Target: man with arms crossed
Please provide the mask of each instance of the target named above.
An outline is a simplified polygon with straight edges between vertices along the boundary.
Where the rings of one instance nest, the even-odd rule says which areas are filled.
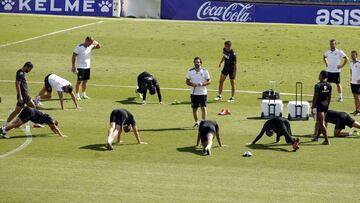
[[[147,144],[146,142],[142,142],[140,138],[139,132],[134,117],[130,112],[125,109],[116,109],[111,112],[110,119],[110,127],[108,133],[108,137],[106,147],[109,150],[113,150],[113,141],[117,135],[117,140],[116,144],[121,142],[120,137],[123,129],[124,130],[126,134],[128,132],[132,129],[137,140],[138,144]]]
[[[87,83],[90,78],[90,69],[91,57],[91,53],[93,49],[100,49],[101,45],[91,37],[90,36],[86,37],[85,42],[78,45],[76,47],[73,53],[72,58],[72,72],[75,73],[77,72],[76,93],[76,99],[81,100],[81,98],[86,99],[90,99],[89,98],[86,94]],[[83,91],[82,97],[80,97],[79,89],[81,84],[82,86],[82,93]]]
[[[235,92],[235,83],[237,68],[237,60],[235,51],[231,48],[232,43],[230,42],[232,41],[226,41],[224,44],[223,52],[223,56],[219,64],[219,68],[221,68],[222,63],[225,62],[224,64],[224,68],[222,69],[219,84],[219,95],[213,100],[217,101],[221,100],[222,96],[221,96],[223,89],[223,85],[226,78],[229,74],[232,91],[231,89],[231,96],[228,101],[229,102],[234,102],[235,100],[235,96],[234,98]]]
[[[207,113],[206,109],[207,103],[207,87],[210,83],[210,76],[207,70],[200,65],[202,65],[202,61],[200,57],[195,57],[193,63],[194,61],[194,67],[190,69],[189,69],[186,80],[186,84],[191,87],[191,101],[193,113],[193,116],[195,121],[194,128],[198,128],[199,126],[199,121],[197,113],[199,107],[201,107],[202,115],[202,120],[205,120],[206,118]]]
[[[73,92],[73,88],[70,82],[60,77],[55,74],[50,74],[45,77],[44,82],[44,86],[36,97],[35,102],[38,106],[41,105],[41,99],[50,99],[52,95],[51,96],[53,87],[58,93],[62,110],[64,110],[64,103],[63,92],[70,94],[71,97],[74,103],[76,108],[78,108],[74,93]]]
[[[42,124],[47,124],[54,133],[57,134],[62,137],[66,137],[67,136],[63,135],[58,127],[58,122],[48,115],[36,109],[28,107],[25,107],[21,112],[19,115],[13,122],[9,123],[0,129],[0,134],[4,135],[1,137],[6,138],[11,138],[5,135],[11,130],[11,129],[20,127],[23,124],[29,122],[27,121],[32,121],[33,123]]]
[[[220,138],[219,127],[216,121],[206,120],[202,120],[204,121],[201,121],[199,126],[198,133],[197,141],[196,146],[199,146],[200,142],[200,140],[203,147],[203,154],[206,155],[211,155],[211,149],[214,137],[216,136],[216,138],[218,142],[220,147],[224,147],[227,145],[223,145]]]
[[[341,50],[336,48],[336,41],[337,40],[334,39],[330,40],[330,48],[325,52],[323,56],[323,60],[327,68],[328,75],[328,79],[327,82],[331,83],[335,83],[337,86],[338,93],[338,97],[337,101],[339,102],[343,102],[342,87],[340,81],[340,76],[341,68],[343,68],[346,64],[348,60],[348,58],[345,53]],[[344,59],[343,63],[341,65],[341,59]]]
[[[350,63],[351,83],[351,88],[354,98],[355,107],[355,111],[352,113],[356,116],[360,116],[360,62],[357,58],[358,54],[357,51],[352,51],[351,54],[351,60],[353,60]]]
[[[28,89],[28,85],[26,79],[26,73],[30,73],[33,68],[33,64],[30,62],[26,62],[21,69],[18,70],[16,74],[16,79],[15,84],[17,95],[17,102],[15,110],[10,114],[7,120],[7,123],[9,123],[19,114],[26,104],[27,106],[35,108],[35,104],[34,103],[29,95]]]

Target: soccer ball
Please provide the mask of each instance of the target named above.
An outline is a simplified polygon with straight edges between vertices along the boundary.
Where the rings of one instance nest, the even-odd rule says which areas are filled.
[[[241,156],[246,157],[251,157],[252,155],[253,154],[249,151],[245,151],[247,152],[243,152],[245,153]]]

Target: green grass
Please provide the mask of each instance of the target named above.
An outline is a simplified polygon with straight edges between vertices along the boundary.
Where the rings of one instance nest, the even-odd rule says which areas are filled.
[[[189,128],[193,125],[190,105],[171,105],[172,100],[177,99],[186,103],[189,99],[189,92],[163,90],[165,104],[158,106],[156,97],[149,96],[148,105],[141,107],[139,98],[132,102],[128,98],[134,97],[134,90],[129,88],[89,86],[88,94],[93,99],[80,102],[81,109],[75,111],[70,101],[65,104],[70,110],[62,111],[58,109],[45,111],[60,121],[60,129],[70,137],[63,139],[52,135],[49,129],[32,129],[33,141],[27,148],[14,155],[0,159],[0,202],[248,202],[360,202],[359,189],[360,153],[358,149],[360,139],[331,139],[331,146],[324,146],[310,142],[314,121],[292,122],[293,133],[302,139],[301,149],[297,153],[286,152],[292,148],[287,145],[260,145],[254,149],[246,147],[246,143],[252,141],[263,125],[263,120],[247,119],[260,116],[260,94],[237,94],[235,103],[212,103],[208,105],[209,119],[216,119],[220,125],[223,141],[229,148],[214,148],[212,157],[203,157],[194,148],[197,132]],[[295,81],[304,81],[304,93],[311,94],[319,72],[323,67],[322,54],[327,48],[329,39],[336,38],[340,47],[348,54],[353,49],[360,48],[359,29],[346,27],[211,23],[124,20],[104,19],[105,23],[79,29],[11,46],[0,48],[0,80],[14,80],[16,70],[27,60],[31,60],[36,66],[27,77],[29,81],[42,81],[46,74],[53,72],[75,82],[76,77],[68,72],[72,52],[76,44],[80,43],[86,35],[93,35],[104,47],[93,52],[91,84],[125,85],[136,86],[136,76],[145,69],[158,77],[162,87],[186,88],[185,77],[194,57],[200,55],[214,80],[209,89],[217,89],[220,72],[216,67],[221,57],[221,50],[225,39],[232,40],[238,56],[239,64],[237,84],[239,89],[260,91],[268,88],[268,80],[276,80],[279,92],[294,92]],[[94,18],[68,18],[37,16],[0,15],[1,28],[0,45],[84,24],[100,21]],[[140,135],[150,145],[136,145],[134,136],[128,133],[123,136],[125,144],[115,146],[115,151],[101,151],[106,138],[110,111],[116,108],[126,108],[133,113],[141,130]],[[14,108],[16,102],[14,84],[0,82],[0,118],[5,119],[9,108]],[[354,109],[349,86],[349,66],[342,73],[345,96],[350,97],[343,103],[332,103],[331,108],[349,112]],[[25,142],[24,132],[18,129],[8,134],[19,139],[0,140],[0,155],[10,151]],[[221,117],[215,114],[224,107],[231,109],[233,116]],[[40,90],[41,84],[32,83],[28,86],[33,97]],[[59,108],[58,101],[43,102],[46,108]],[[244,158],[240,155],[249,149],[255,155],[251,158]],[[265,144],[273,142],[273,138],[263,138],[260,143]],[[283,96],[284,101],[294,100],[292,96]],[[215,97],[216,93],[211,91],[209,98]]]

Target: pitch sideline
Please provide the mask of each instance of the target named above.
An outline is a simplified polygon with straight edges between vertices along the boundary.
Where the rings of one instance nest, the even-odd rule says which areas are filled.
[[[30,130],[28,131],[24,130],[25,134],[27,137],[24,143],[18,147],[17,148],[5,153],[0,155],[0,159],[3,158],[7,157],[16,153],[19,152],[24,149],[29,145],[31,144],[32,140],[32,134]]]

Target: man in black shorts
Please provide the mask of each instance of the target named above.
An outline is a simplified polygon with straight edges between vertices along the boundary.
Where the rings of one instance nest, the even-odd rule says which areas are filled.
[[[285,137],[286,143],[291,144],[294,150],[295,151],[299,149],[299,146],[300,142],[299,138],[293,138],[291,129],[290,124],[288,120],[282,117],[275,117],[265,122],[264,126],[259,134],[252,143],[249,144],[254,145],[266,132],[266,135],[270,137],[275,133],[277,134],[276,141],[277,144],[280,140],[280,137],[283,136]]]
[[[34,103],[29,95],[28,86],[26,79],[26,73],[30,73],[33,68],[33,64],[30,62],[26,62],[21,69],[18,70],[16,74],[16,80],[15,84],[17,95],[17,102],[15,110],[10,114],[7,120],[7,123],[9,123],[19,114],[26,104],[27,106],[35,108],[35,104]]]
[[[235,100],[235,96],[234,98],[235,92],[235,83],[237,68],[237,60],[235,51],[231,48],[232,43],[230,42],[232,41],[226,41],[224,44],[223,52],[223,56],[219,64],[219,68],[221,68],[222,63],[225,62],[223,69],[222,68],[219,84],[219,95],[213,99],[217,101],[221,100],[222,96],[221,96],[223,89],[223,85],[226,78],[229,74],[232,89],[231,92],[231,96],[228,101],[229,102],[234,102]]]
[[[360,116],[360,62],[357,58],[358,54],[357,51],[353,50],[351,53],[350,71],[351,79],[350,81],[351,85],[351,89],[353,94],[355,106],[355,111],[352,113],[356,116]]]
[[[319,77],[320,82],[316,84],[314,90],[314,94],[312,104],[312,112],[316,114],[317,122],[314,129],[318,129],[316,133],[317,135],[315,136],[319,136],[322,133],[324,136],[325,141],[324,139],[323,145],[328,145],[329,143],[325,121],[326,116],[329,106],[331,98],[331,94],[332,90],[331,84],[326,81],[327,77],[327,72],[323,70],[323,71],[320,72]],[[315,111],[316,108],[316,113]]]
[[[147,72],[142,72],[137,78],[138,87],[136,91],[140,96],[143,100],[143,103],[145,106],[146,102],[146,97],[148,89],[151,95],[153,95],[156,93],[157,93],[159,102],[159,104],[162,104],[162,98],[160,90],[160,88],[158,80],[149,73]]]
[[[108,137],[106,147],[109,150],[113,150],[113,141],[117,135],[117,143],[121,142],[120,138],[122,131],[123,130],[124,130],[126,134],[128,132],[132,129],[137,140],[138,144],[146,144],[148,143],[144,142],[141,141],[137,126],[136,127],[136,122],[133,116],[130,112],[125,109],[116,109],[111,112],[110,119],[110,127],[108,133]]]
[[[63,135],[58,127],[58,122],[48,115],[36,109],[28,107],[25,107],[14,121],[1,128],[0,129],[0,133],[4,136],[8,133],[11,129],[20,127],[21,125],[30,121],[37,124],[45,124],[49,126],[52,131],[62,137],[66,137],[67,136]],[[6,138],[8,138],[9,137],[4,137]]]
[[[204,121],[201,121],[199,126],[198,133],[197,141],[196,146],[199,146],[200,140],[204,148],[203,149],[203,154],[206,155],[210,155],[211,153],[211,149],[214,137],[215,135],[216,137],[220,147],[223,147],[227,145],[223,145],[221,141],[219,131],[219,127],[216,121],[206,120],[202,120]]]

